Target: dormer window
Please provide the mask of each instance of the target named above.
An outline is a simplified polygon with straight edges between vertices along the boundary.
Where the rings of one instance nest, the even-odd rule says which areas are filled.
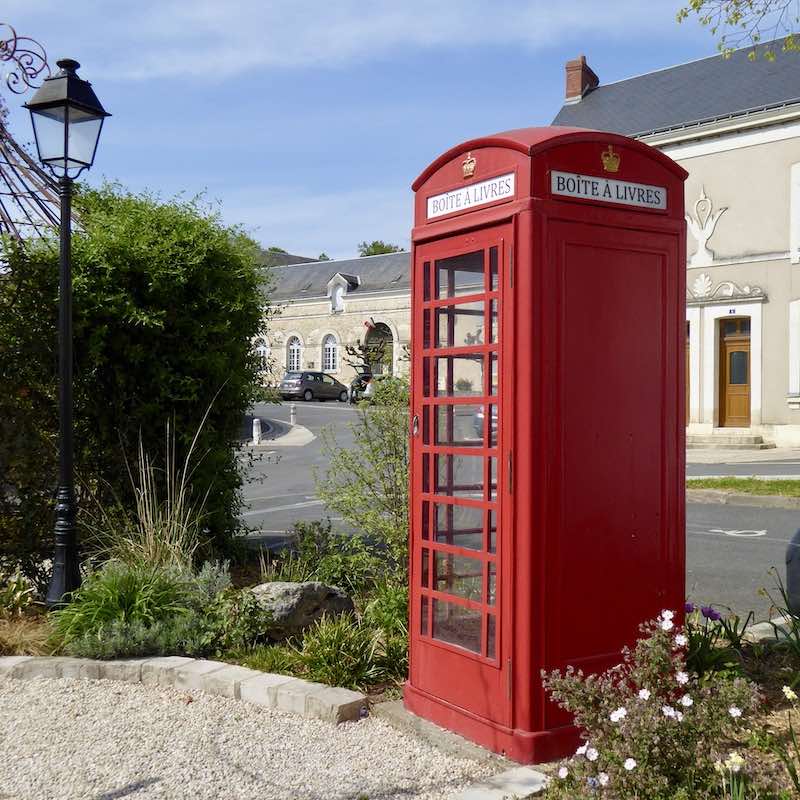
[[[328,283],[328,296],[330,300],[330,313],[340,313],[344,311],[344,299],[347,294],[360,286],[361,281],[359,276],[347,275],[340,273],[335,273]]]

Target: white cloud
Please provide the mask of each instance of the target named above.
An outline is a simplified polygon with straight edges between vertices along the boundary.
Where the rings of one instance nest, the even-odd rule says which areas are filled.
[[[64,47],[90,61],[108,77],[139,79],[159,77],[187,77],[209,80],[225,79],[253,71],[366,62],[402,48],[441,48],[443,59],[452,51],[478,44],[539,49],[591,34],[605,36],[616,42],[658,34],[659,38],[688,36],[689,30],[675,25],[675,0],[619,0],[603,3],[593,0],[574,0],[559,4],[544,0],[436,0],[289,0],[142,0],[136,3],[119,0],[74,0],[70,5],[46,0],[17,10],[18,27],[44,42],[55,59]]]
[[[297,255],[315,257],[324,251],[333,258],[356,257],[358,242],[382,239],[407,249],[410,245],[410,233],[412,225],[412,195],[408,186],[387,186],[376,188],[356,188],[340,192],[320,193],[302,192],[298,188],[265,185],[226,193],[221,212],[229,223],[242,223],[255,238],[266,246],[277,245]]]

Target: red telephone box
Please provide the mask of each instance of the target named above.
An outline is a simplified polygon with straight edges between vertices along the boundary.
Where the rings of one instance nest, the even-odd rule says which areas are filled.
[[[682,611],[684,600],[684,438],[685,236],[683,183],[687,172],[656,149],[616,134],[551,127],[516,130],[466,142],[441,155],[416,179],[412,295],[412,411],[410,676],[404,692],[407,709],[520,762],[543,761],[567,754],[578,737],[568,717],[546,698],[539,672],[572,665],[591,673],[618,664],[622,646],[634,642],[641,622],[667,608]]]

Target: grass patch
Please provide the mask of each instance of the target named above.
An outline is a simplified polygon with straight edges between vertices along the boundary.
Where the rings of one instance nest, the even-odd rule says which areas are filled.
[[[791,497],[800,497],[800,480],[764,480],[753,478],[726,477],[718,478],[687,479],[686,484],[687,489],[708,489],[732,491],[744,494],[759,495],[767,495]]]
[[[0,656],[26,655],[31,656],[46,656],[55,654],[59,648],[48,617],[44,615],[33,615],[4,619],[0,619]]]

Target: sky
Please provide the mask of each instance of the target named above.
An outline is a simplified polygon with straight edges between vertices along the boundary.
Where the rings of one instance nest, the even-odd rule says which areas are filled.
[[[582,53],[604,84],[716,53],[714,37],[692,20],[678,25],[674,19],[681,0],[258,0],[29,0],[3,0],[2,20],[44,45],[52,66],[61,57],[75,58],[111,116],[106,122],[89,183],[113,180],[135,191],[149,191],[163,198],[204,196],[228,224],[239,224],[265,246],[278,246],[300,256],[355,257],[359,241],[379,239],[409,247],[412,205],[411,182],[441,152],[466,139],[514,128],[549,124],[564,100],[564,63]],[[12,132],[21,143],[32,139],[29,117],[21,106],[26,98],[6,93]]]

